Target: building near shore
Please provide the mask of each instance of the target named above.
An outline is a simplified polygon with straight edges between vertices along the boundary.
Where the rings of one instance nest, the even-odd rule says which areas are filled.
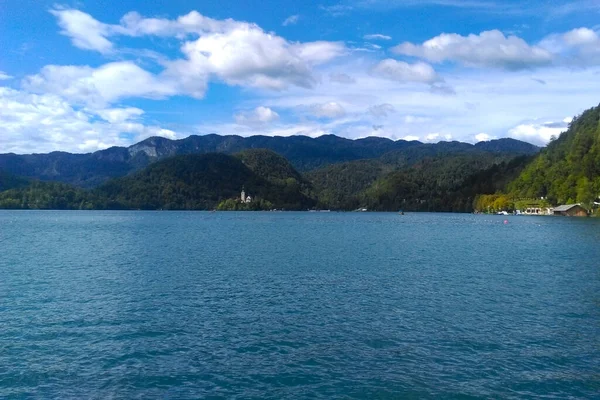
[[[572,204],[568,205],[562,205],[554,208],[554,215],[566,216],[570,216],[585,217],[589,215],[586,209],[582,207],[578,204]]]
[[[247,204],[252,202],[252,198],[250,195],[246,195],[245,189],[242,189],[240,197],[241,203],[245,203]]]

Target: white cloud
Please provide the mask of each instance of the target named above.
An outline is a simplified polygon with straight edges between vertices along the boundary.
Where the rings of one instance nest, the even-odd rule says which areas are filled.
[[[315,104],[310,107],[311,113],[315,116],[319,118],[339,118],[345,115],[346,112],[343,106],[336,102],[329,102],[322,104]]]
[[[562,56],[561,63],[569,65],[579,65],[583,66],[600,64],[600,34],[598,31],[583,27],[566,32],[562,34],[553,34],[546,37],[540,42],[540,46],[545,48],[552,52]]]
[[[186,58],[172,61],[162,61],[166,68],[160,77],[170,81],[169,86],[179,85],[177,92],[202,97],[206,89],[207,81],[214,77],[228,84],[279,90],[292,86],[313,87],[318,81],[312,68],[347,53],[343,43],[322,41],[299,43],[291,43],[279,36],[264,31],[255,24],[228,19],[218,20],[206,17],[195,11],[174,20],[158,18],[145,18],[134,12],[126,14],[117,25],[105,24],[78,10],[56,8],[50,11],[58,18],[64,34],[72,38],[73,44],[78,47],[107,53],[113,51],[113,44],[106,38],[119,35],[134,36],[152,35],[185,39],[181,49]],[[188,40],[190,35],[195,35],[196,39]]]
[[[439,141],[440,137],[440,134],[438,133],[432,133],[427,135],[426,134],[424,141],[427,142],[435,142]]]
[[[349,75],[345,73],[338,72],[336,73],[330,73],[329,77],[331,82],[341,83],[346,84],[351,84],[357,82],[354,78]]]
[[[346,54],[346,49],[344,43],[338,42],[317,41],[315,42],[311,42],[295,44],[291,46],[292,52],[297,54],[302,60],[310,65],[319,65]]]
[[[391,36],[380,34],[368,34],[363,36],[363,39],[368,40],[391,40],[392,38]]]
[[[256,26],[247,24],[236,25],[232,23],[235,28],[227,33],[209,34],[185,43],[182,49],[187,58],[164,62],[165,68],[160,74],[152,74],[130,61],[113,62],[94,68],[86,66],[62,66],[50,65],[43,68],[39,74],[27,77],[24,81],[24,87],[37,93],[56,93],[74,102],[102,107],[125,98],[136,97],[159,99],[181,94],[202,98],[212,77],[230,84],[278,90],[294,85],[309,88],[314,86],[318,81],[312,70],[313,66],[324,63],[340,55],[345,51],[343,44],[327,42],[291,43],[280,37],[266,33]],[[149,26],[137,24],[138,29],[146,31],[166,29],[159,24]]]
[[[83,152],[93,151],[113,146],[125,146],[152,136],[162,136],[174,138],[178,135],[174,131],[157,126],[149,126],[129,119],[141,115],[141,110],[132,108],[95,111],[88,109],[74,107],[57,95],[49,94],[37,95],[0,86],[0,123],[2,130],[0,137],[0,147],[3,151],[21,153],[60,151]],[[109,122],[105,122],[99,119],[99,117]]]
[[[552,137],[557,137],[568,128],[568,124],[573,120],[570,117],[558,122],[546,122],[542,123],[538,122],[523,123],[509,130],[508,136],[516,139],[525,141],[542,146],[546,145]]]
[[[403,140],[408,141],[418,141],[420,140],[419,136],[410,135],[407,135],[400,138]]]
[[[476,135],[475,134],[475,138],[476,142],[483,142],[491,140],[492,138],[489,134],[485,133],[480,133]]]
[[[553,53],[541,47],[528,45],[523,39],[516,36],[506,36],[498,30],[484,31],[478,35],[472,34],[466,36],[445,33],[428,40],[421,44],[415,44],[406,42],[397,46],[392,49],[393,53],[422,58],[432,62],[454,61],[468,66],[505,68],[516,70],[539,66],[549,65],[553,60]]]
[[[13,79],[13,77],[7,74],[2,71],[0,71],[0,81],[3,80],[8,80]]]
[[[372,70],[373,74],[382,78],[404,83],[409,82],[417,82],[431,84],[441,80],[431,65],[421,62],[411,64],[401,61],[390,59],[386,59],[379,62]]]
[[[275,121],[279,119],[279,114],[271,109],[267,107],[260,106],[251,111],[240,112],[234,116],[236,122],[241,125],[253,126],[262,125],[268,124]]]
[[[61,34],[71,38],[73,45],[79,48],[87,50],[94,50],[103,53],[107,53],[111,52],[113,48],[113,44],[105,37],[109,35],[109,26],[98,21],[89,15],[78,10],[72,9],[53,9],[49,12],[57,17],[59,25],[62,29]]]
[[[128,107],[126,108],[114,108],[104,109],[96,111],[99,116],[105,120],[111,123],[120,123],[136,119],[145,113],[144,111],[138,108],[132,107]]]
[[[284,39],[267,34],[257,29],[240,29],[226,34],[210,35],[201,37],[195,41],[185,43],[182,49],[188,60],[182,62],[182,73],[193,74],[197,72],[214,73],[228,84],[253,86],[274,89],[283,89],[291,83],[303,87],[310,87],[314,85],[315,81],[307,64],[296,55],[291,52]]]
[[[373,115],[377,117],[386,117],[390,114],[396,111],[393,105],[388,103],[384,103],[382,104],[372,106],[369,108],[369,112]]]
[[[50,65],[43,67],[39,74],[26,77],[22,83],[25,88],[36,93],[50,93],[58,95],[77,104],[85,104],[97,107],[103,107],[118,100],[131,97],[141,97],[159,99],[174,95],[178,93],[184,93],[184,89],[176,78],[158,77],[144,70],[130,61],[120,61],[106,64],[94,69],[88,66],[62,66]]]
[[[283,21],[282,25],[285,26],[298,24],[296,23],[299,21],[300,17],[299,15],[291,15]]]
[[[323,70],[324,74],[347,73],[357,80],[353,85],[342,85],[326,80],[310,91],[299,88],[260,99],[263,104],[280,109],[294,110],[298,104],[321,104],[333,101],[342,104],[347,116],[355,118],[352,125],[331,127],[333,133],[346,137],[363,137],[370,134],[396,139],[409,135],[417,136],[424,140],[430,133],[440,133],[439,139],[475,142],[475,135],[483,132],[496,137],[508,137],[510,129],[533,120],[543,121],[560,121],[567,115],[576,115],[597,103],[600,90],[600,67],[584,69],[562,68],[540,69],[533,74],[530,70],[515,71],[493,70],[465,70],[453,72],[445,77],[449,86],[456,88],[456,94],[452,96],[441,96],[431,92],[430,87],[417,84],[396,85],[367,72],[371,61],[359,59],[349,64],[328,67]],[[387,116],[384,128],[373,131],[373,126],[381,124],[382,119],[366,111],[372,106],[386,103],[392,104],[396,111]],[[538,144],[545,141],[539,135],[528,140]],[[532,80],[532,76],[547,81],[545,86]]]

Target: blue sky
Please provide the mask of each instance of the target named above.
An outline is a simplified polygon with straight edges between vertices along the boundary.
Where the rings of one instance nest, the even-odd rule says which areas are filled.
[[[180,139],[191,134],[286,135],[337,135],[350,138],[372,136],[428,141],[455,140],[471,142],[509,136],[541,145],[564,130],[572,117],[600,102],[600,4],[597,0],[547,1],[433,0],[241,1],[82,1],[58,3],[35,0],[5,0],[0,3],[0,152],[26,153],[55,151],[89,152],[116,145],[125,146],[154,135]]]

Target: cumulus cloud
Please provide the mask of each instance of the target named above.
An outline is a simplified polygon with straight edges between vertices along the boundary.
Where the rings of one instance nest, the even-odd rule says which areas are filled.
[[[151,136],[163,136],[173,138],[177,136],[176,132],[157,126],[144,124],[134,119],[141,115],[141,110],[132,108],[118,109],[110,109],[95,111],[85,108],[74,107],[57,95],[47,94],[38,95],[0,86],[0,124],[4,132],[0,136],[0,148],[7,152],[26,153],[56,151],[87,152],[118,145],[123,146],[129,145],[133,141],[139,141]]]
[[[341,83],[345,84],[349,84],[356,83],[355,79],[349,75],[345,73],[331,73],[329,76],[331,82]]]
[[[67,9],[54,9],[50,11],[58,18],[64,34],[70,36],[77,47],[95,50],[105,53],[113,51],[113,46],[105,37],[116,35],[140,36],[144,35],[175,36],[183,39],[192,33],[200,37],[194,40],[186,40],[180,49],[186,57],[174,60],[160,60],[164,69],[158,73],[148,72],[131,61],[112,62],[96,68],[86,66],[68,66],[48,65],[37,74],[27,77],[23,84],[26,89],[38,93],[54,93],[78,104],[82,103],[101,108],[125,98],[138,97],[160,99],[176,95],[186,95],[198,98],[203,98],[211,80],[221,81],[231,85],[280,90],[293,86],[312,89],[318,81],[313,68],[345,53],[345,47],[342,43],[321,41],[302,43],[291,43],[279,36],[264,31],[255,24],[230,20],[217,20],[205,17],[195,11],[174,20],[141,17],[138,13],[127,13],[118,25],[103,24],[89,15],[77,10]]]
[[[55,94],[78,104],[85,104],[97,107],[104,107],[109,104],[124,98],[135,97],[141,97],[157,99],[168,97],[185,91],[178,80],[155,76],[129,61],[122,61],[105,64],[97,68],[86,66],[64,66],[50,65],[43,67],[40,73],[25,78],[23,82],[24,88],[35,93],[48,93]]]
[[[203,16],[196,11],[192,11],[173,20],[162,18],[146,18],[135,12],[129,12],[122,17],[119,24],[107,24],[99,21],[90,15],[79,10],[61,7],[55,7],[49,11],[58,19],[59,26],[63,29],[60,33],[71,38],[73,44],[82,49],[98,51],[102,53],[110,52],[113,48],[113,43],[107,38],[118,35],[137,37],[148,35],[167,37],[177,37],[182,39],[191,34],[199,35],[209,33],[222,33],[241,26],[251,26],[251,24],[230,19],[218,20]]]
[[[339,118],[345,115],[346,112],[343,106],[336,102],[329,102],[327,103],[319,104],[315,104],[310,107],[310,110],[313,115],[319,118],[327,118],[331,119],[335,118]]]
[[[161,77],[179,81],[181,91],[199,97],[204,95],[207,80],[213,77],[229,84],[280,90],[290,86],[313,87],[318,80],[314,75],[313,67],[327,62],[344,54],[346,50],[343,43],[322,41],[299,43],[291,43],[279,36],[266,32],[255,24],[228,19],[218,20],[206,17],[195,11],[173,20],[157,18],[145,18],[134,12],[126,14],[117,25],[105,24],[78,10],[66,9],[54,9],[50,12],[57,17],[65,35],[69,36],[75,46],[105,53],[112,51],[114,46],[107,38],[113,36],[122,35],[134,37],[148,35],[174,37],[184,40],[181,50],[185,58],[162,63],[167,67]],[[190,35],[198,37],[188,41]]]
[[[390,80],[403,83],[414,82],[432,84],[441,80],[431,65],[423,62],[419,62],[412,64],[392,59],[386,59],[379,62],[371,71],[373,75]]]
[[[516,36],[507,36],[497,30],[483,32],[478,35],[472,34],[466,36],[445,33],[428,40],[421,44],[406,42],[391,49],[394,53],[421,58],[434,62],[454,61],[469,66],[502,68],[516,70],[539,66],[549,65],[553,60],[553,53],[542,47],[529,45],[522,39]]]
[[[298,15],[291,15],[283,21],[282,26],[296,25],[300,18],[300,16]]]
[[[540,42],[540,46],[545,48],[554,53],[559,54],[563,57],[563,64],[570,64],[581,65],[583,66],[600,64],[600,35],[599,31],[583,27],[560,34],[553,34],[548,36]]]
[[[363,39],[368,40],[391,40],[392,38],[391,36],[380,34],[368,34],[363,36]]]
[[[572,118],[566,118],[560,121],[534,122],[520,124],[517,126],[509,130],[508,136],[516,139],[521,140],[542,146],[548,144],[552,137],[557,137],[568,128],[568,124],[571,122]]]
[[[382,104],[372,106],[369,108],[369,112],[373,115],[377,117],[386,117],[390,114],[396,111],[393,105],[388,103],[384,103]]]
[[[271,109],[263,106],[259,106],[253,110],[238,113],[234,116],[235,120],[238,124],[250,126],[265,125],[275,121],[279,119],[279,114]]]
[[[419,136],[411,135],[407,135],[402,137],[401,136],[401,140],[410,141],[419,141],[420,139],[420,137]]]
[[[475,138],[476,142],[483,142],[493,140],[491,139],[495,138],[486,133],[480,133],[476,135],[475,134]]]
[[[0,71],[0,81],[3,80],[9,80],[13,78],[13,77],[7,74],[2,71]]]
[[[290,44],[283,38],[266,33],[258,28],[248,28],[236,29],[226,34],[210,35],[203,36],[195,41],[186,42],[182,48],[187,60],[178,61],[179,74],[193,78],[198,74],[213,74],[228,84],[279,90],[286,88],[291,85],[307,88],[313,87],[317,81],[311,67],[328,61],[342,53],[344,45],[335,43],[321,42]]]

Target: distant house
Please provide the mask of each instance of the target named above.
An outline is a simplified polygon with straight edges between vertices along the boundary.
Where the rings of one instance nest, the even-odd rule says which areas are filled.
[[[587,210],[582,207],[578,204],[572,204],[568,205],[562,205],[554,208],[554,215],[571,216],[585,217],[588,216]]]
[[[532,207],[528,207],[525,209],[520,211],[521,214],[528,215],[552,215],[553,213],[553,209],[549,208],[544,208],[536,206],[530,206]]]

